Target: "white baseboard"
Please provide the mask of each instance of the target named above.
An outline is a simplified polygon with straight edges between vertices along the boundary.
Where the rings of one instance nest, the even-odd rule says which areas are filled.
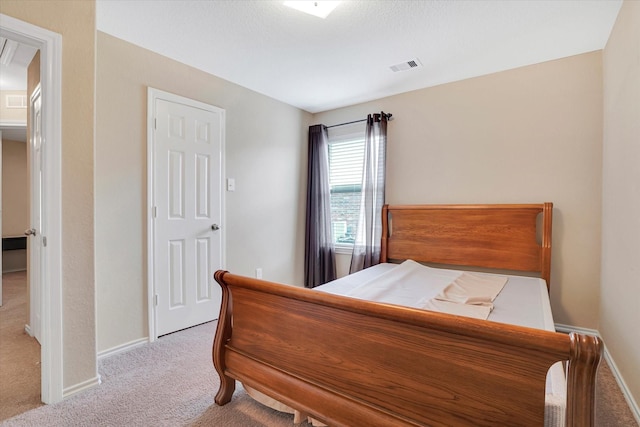
[[[80,383],[74,385],[67,388],[63,389],[63,399],[65,399],[76,394],[94,387],[100,384],[101,380],[99,374],[95,377]]]
[[[8,273],[12,273],[17,272],[26,271],[26,268],[24,267],[20,267],[16,268],[2,269],[2,274]]]
[[[149,338],[139,338],[141,339],[134,340],[109,349],[98,352],[97,357],[98,360],[124,352],[140,346],[145,344],[149,342]]]
[[[606,346],[605,342],[603,354],[604,358],[609,366],[612,373],[623,394],[624,397],[639,425],[640,425],[640,408],[637,403],[633,398],[613,359]],[[575,332],[597,336],[601,338],[599,331],[596,330],[583,328],[560,324],[555,324],[556,330],[564,333]]]
[[[600,333],[597,330],[578,327],[556,323],[555,326],[556,331],[565,333],[576,332],[584,334],[593,335],[600,337]]]
[[[33,333],[32,332],[29,324],[25,324],[25,332],[31,337],[33,337]]]
[[[63,398],[67,398],[71,396],[94,387],[101,384],[101,376],[98,374],[93,378],[64,389],[63,392]],[[144,344],[148,342],[147,337],[129,342],[119,346],[101,352],[97,354],[98,359],[110,356],[133,348]]]

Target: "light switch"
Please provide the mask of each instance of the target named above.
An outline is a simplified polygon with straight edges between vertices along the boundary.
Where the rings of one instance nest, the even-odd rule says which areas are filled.
[[[227,191],[231,192],[235,191],[235,179],[231,178],[228,178],[227,181]]]

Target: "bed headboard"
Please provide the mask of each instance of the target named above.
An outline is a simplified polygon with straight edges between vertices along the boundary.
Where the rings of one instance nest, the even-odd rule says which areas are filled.
[[[381,262],[409,259],[429,263],[538,273],[550,286],[550,271],[553,203],[548,202],[541,204],[437,205],[384,205],[382,215]],[[538,214],[542,214],[541,233],[537,232]]]

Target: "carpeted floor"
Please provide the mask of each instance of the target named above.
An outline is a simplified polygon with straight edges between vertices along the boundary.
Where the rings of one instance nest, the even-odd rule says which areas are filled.
[[[26,271],[2,274],[3,284],[3,304],[0,308],[0,420],[16,415],[42,405],[40,401],[40,346],[36,339],[28,335],[24,330],[27,318]]]
[[[53,405],[41,406],[0,423],[1,427],[26,426],[241,426],[293,426],[293,415],[280,413],[269,409],[255,402],[239,387],[228,405],[219,407],[212,401],[219,383],[211,361],[211,349],[215,328],[215,321],[162,337],[153,344],[146,344],[129,351],[100,360],[99,371],[102,377],[101,385]],[[610,427],[626,427],[638,425],[607,365],[603,363],[599,372],[597,404],[597,426]],[[302,427],[310,425],[303,422]]]
[[[211,362],[211,348],[216,322],[202,325],[163,337],[154,343],[141,346],[131,351],[110,357],[100,362],[99,371],[102,377],[101,385],[55,404],[43,406],[3,422],[2,426],[203,426],[292,426],[292,416],[267,409],[255,402],[239,387],[230,404],[220,407],[214,404],[213,399],[219,381]]]

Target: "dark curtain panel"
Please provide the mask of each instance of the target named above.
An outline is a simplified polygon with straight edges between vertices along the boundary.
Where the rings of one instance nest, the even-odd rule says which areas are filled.
[[[368,115],[365,137],[365,157],[364,161],[360,212],[350,269],[350,274],[379,263],[382,227],[381,212],[384,204],[385,186],[385,174],[387,115],[383,112],[380,114]]]
[[[328,143],[327,128],[323,125],[315,125],[309,127],[308,172],[308,182],[305,243],[305,287],[311,288],[321,285],[336,278],[335,253],[332,234],[330,201]]]

